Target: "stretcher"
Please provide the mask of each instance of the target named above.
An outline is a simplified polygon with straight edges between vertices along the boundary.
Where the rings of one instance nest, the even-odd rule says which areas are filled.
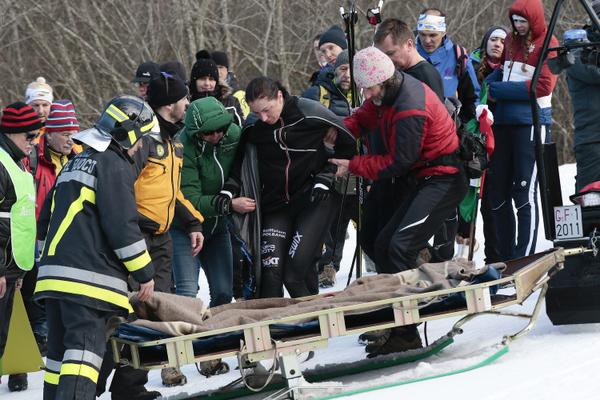
[[[176,337],[165,337],[146,328],[140,329],[123,324],[111,340],[115,362],[146,370],[174,367],[229,357],[237,357],[244,384],[253,368],[257,368],[262,360],[273,360],[272,369],[278,368],[287,386],[286,395],[292,398],[301,398],[301,388],[306,384],[298,359],[298,355],[328,346],[329,339],[341,336],[362,334],[366,332],[454,317],[460,318],[443,339],[434,342],[431,346],[445,347],[453,336],[461,333],[465,324],[477,316],[489,314],[521,318],[528,320],[524,328],[512,335],[504,336],[503,343],[508,343],[527,333],[534,325],[547,289],[547,282],[564,264],[565,254],[584,250],[556,248],[541,253],[507,262],[507,267],[499,279],[449,289],[393,298],[346,307],[340,307],[206,332]],[[533,313],[529,314],[512,312],[504,309],[510,306],[521,304],[537,290],[539,294]],[[465,301],[442,302],[423,307],[423,303],[431,304],[431,298],[460,299]],[[497,294],[494,289],[501,287],[502,294]]]

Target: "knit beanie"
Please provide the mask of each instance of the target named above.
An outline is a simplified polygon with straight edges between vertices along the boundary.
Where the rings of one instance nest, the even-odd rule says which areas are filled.
[[[34,100],[43,100],[52,103],[53,99],[53,91],[51,87],[47,84],[45,78],[39,77],[33,82],[32,82],[27,86],[25,95],[27,104],[31,104]]]
[[[217,65],[218,66],[223,66],[229,69],[229,62],[228,57],[226,53],[221,51],[216,51],[212,52],[211,57]]]
[[[50,111],[45,124],[45,132],[49,133],[52,132],[79,132],[79,126],[74,107],[70,100],[64,100],[58,100],[52,103]]]
[[[148,83],[149,81],[160,73],[159,65],[151,61],[147,61],[140,64],[137,69],[134,77],[132,80],[133,83]]]
[[[147,103],[153,108],[159,107],[175,103],[188,95],[188,89],[184,81],[176,75],[165,72],[161,72],[161,74],[150,81],[147,94]]]
[[[20,133],[24,133],[40,129],[42,128],[43,124],[40,118],[30,105],[20,102],[16,102],[7,106],[3,111],[0,120],[0,132],[7,134]]]
[[[184,66],[181,62],[177,61],[169,61],[160,65],[160,72],[166,72],[170,74],[175,75],[181,79],[182,81],[187,82],[188,74],[187,76],[186,70]]]
[[[348,64],[349,64],[349,57],[348,50],[344,50],[337,56],[336,61],[334,65],[334,70],[341,66],[341,65]]]
[[[202,50],[196,53],[196,61],[193,66],[191,74],[190,85],[195,85],[195,81],[199,78],[208,76],[214,78],[218,83],[219,77],[217,65],[214,60],[212,60],[209,52],[205,50]]]
[[[320,36],[319,43],[319,47],[326,43],[332,43],[337,45],[343,49],[347,49],[347,44],[346,37],[342,29],[337,25],[333,25],[325,32]]]
[[[393,76],[395,72],[394,64],[388,56],[380,50],[372,46],[359,51],[354,57],[353,64],[354,79],[358,87],[363,88],[369,88],[382,83]]]

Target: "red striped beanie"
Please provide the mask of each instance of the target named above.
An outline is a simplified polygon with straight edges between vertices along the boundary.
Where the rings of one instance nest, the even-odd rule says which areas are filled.
[[[30,105],[28,105],[22,102],[16,102],[7,106],[3,111],[0,120],[0,132],[7,134],[16,133],[24,133],[37,130],[42,128],[43,124],[40,118]]]
[[[50,111],[45,123],[45,132],[49,133],[52,132],[67,132],[65,131],[77,132],[80,130],[74,107],[70,100],[57,100],[52,103]]]

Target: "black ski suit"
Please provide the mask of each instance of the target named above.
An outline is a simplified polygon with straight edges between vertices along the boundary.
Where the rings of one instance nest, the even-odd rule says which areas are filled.
[[[336,168],[326,160],[331,156],[326,150],[323,139],[329,128],[338,128],[338,137],[335,148],[336,156],[349,158],[354,150],[354,140],[336,115],[316,101],[287,96],[278,122],[272,126],[260,121],[252,121],[243,129],[241,149],[226,187],[234,193],[239,192],[239,178],[245,143],[254,145],[257,153],[257,165],[260,181],[260,208],[262,228],[261,232],[260,249],[254,249],[254,254],[260,253],[262,268],[259,297],[283,297],[283,283],[292,297],[300,297],[318,293],[318,281],[315,260],[315,256],[323,242],[332,217],[333,198],[319,200],[313,197],[314,185],[319,184],[331,188]]]

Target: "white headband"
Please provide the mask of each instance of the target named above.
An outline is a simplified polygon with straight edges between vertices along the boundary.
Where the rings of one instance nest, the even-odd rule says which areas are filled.
[[[502,29],[496,29],[491,33],[489,37],[490,39],[494,38],[498,38],[505,39],[507,35],[506,31]]]
[[[525,18],[519,15],[515,14],[513,14],[512,17],[512,21],[515,22],[527,22],[529,21]]]
[[[417,31],[425,31],[446,32],[446,26],[445,17],[433,15],[425,14],[421,14],[418,19],[417,27]]]

